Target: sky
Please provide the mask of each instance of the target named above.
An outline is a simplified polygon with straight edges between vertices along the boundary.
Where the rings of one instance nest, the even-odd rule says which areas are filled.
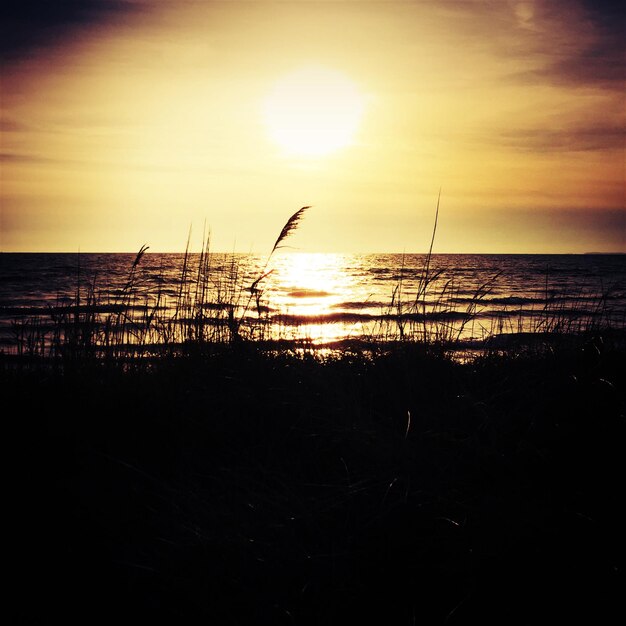
[[[154,251],[183,251],[191,228],[191,247],[198,249],[205,231],[209,232],[213,251],[268,252],[288,217],[304,204],[312,207],[289,243],[304,252],[424,252],[430,244],[438,194],[442,190],[434,252],[531,253],[626,252],[625,165],[625,14],[623,3],[604,0],[296,0],[292,1],[108,0],[11,0],[3,4],[0,34],[0,251],[135,251],[145,243]]]

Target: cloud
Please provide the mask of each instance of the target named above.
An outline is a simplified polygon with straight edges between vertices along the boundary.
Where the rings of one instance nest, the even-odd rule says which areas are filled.
[[[147,9],[147,4],[142,0],[8,0],[3,3],[0,24],[0,59],[5,60],[27,56],[35,50],[48,46],[61,45],[78,31],[119,18],[125,17]]]
[[[492,51],[504,59],[529,65],[528,69],[515,71],[510,78],[530,85],[547,83],[568,87],[599,87],[613,90],[622,89],[626,75],[626,58],[623,41],[626,30],[626,4],[621,0],[504,0],[496,2],[487,0],[459,0],[440,3],[439,15],[450,25],[454,26],[453,31],[463,33],[467,43]]]
[[[621,33],[623,36],[624,21],[626,14],[626,5],[620,0],[582,0],[582,5],[588,13],[591,19],[600,25],[606,30],[613,31],[617,34]]]
[[[86,162],[73,159],[63,158],[45,156],[38,154],[30,153],[0,152],[0,163],[9,164],[49,165],[58,165],[63,166],[67,165],[78,166],[87,166]]]
[[[8,153],[0,153],[0,163],[38,163],[44,161],[49,161],[49,159],[44,159],[31,155]]]
[[[4,133],[17,132],[27,132],[33,128],[25,124],[12,119],[4,118],[0,118],[0,132]]]
[[[531,152],[583,152],[594,151],[623,150],[626,138],[626,131],[622,125],[614,125],[603,123],[592,123],[588,125],[562,128],[542,128],[506,131],[499,135],[499,140],[510,148]]]
[[[622,89],[626,75],[626,61],[623,45],[626,22],[626,4],[617,0],[563,0],[557,1],[537,0],[536,4],[540,9],[539,13],[547,22],[544,40],[545,52],[553,58],[545,67],[533,73],[535,77],[568,86],[601,86],[609,88]],[[564,25],[565,36],[555,47],[550,31]]]

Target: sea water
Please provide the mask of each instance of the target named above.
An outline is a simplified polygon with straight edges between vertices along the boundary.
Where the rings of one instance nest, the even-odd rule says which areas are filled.
[[[221,339],[235,332],[252,338],[304,340],[320,345],[350,339],[392,340],[411,337],[471,342],[489,337],[532,332],[582,330],[594,326],[626,327],[626,255],[591,255],[399,254],[344,254],[280,252],[270,258],[240,254],[184,254],[146,253],[136,262],[136,254],[0,253],[0,349],[11,353],[32,327],[43,336],[51,333],[63,315],[95,313],[91,320],[96,326],[122,320],[134,326],[126,341],[162,341],[166,322],[170,341],[190,339],[190,317],[200,318],[204,328],[221,328]],[[151,334],[144,331],[152,323]]]

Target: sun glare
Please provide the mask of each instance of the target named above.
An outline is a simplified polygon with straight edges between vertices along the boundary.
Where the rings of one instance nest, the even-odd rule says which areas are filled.
[[[275,84],[263,103],[263,116],[270,138],[288,154],[293,155],[315,157],[327,155],[351,144],[360,123],[364,110],[364,99],[357,86],[350,78],[338,71],[321,67],[308,67],[293,72],[284,76]]]

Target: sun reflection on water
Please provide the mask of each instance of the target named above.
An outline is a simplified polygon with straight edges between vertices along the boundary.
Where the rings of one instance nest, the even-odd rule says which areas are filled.
[[[65,329],[75,327],[76,315],[87,322],[89,346],[104,350],[125,350],[128,345],[169,346],[188,341],[213,342],[232,341],[234,331],[249,340],[291,340],[319,347],[351,339],[379,342],[404,340],[427,341],[473,349],[489,337],[493,348],[509,336],[584,331],[602,324],[622,330],[626,315],[625,272],[623,260],[617,257],[571,256],[434,255],[430,270],[440,276],[420,291],[425,255],[303,253],[282,251],[270,258],[254,255],[212,254],[202,272],[199,264],[205,257],[177,254],[148,254],[141,261],[132,289],[128,287],[128,270],[135,256],[126,254],[80,256],[80,281],[77,276],[77,254],[6,255],[0,289],[0,349],[13,351],[38,349],[49,350],[59,342],[75,340]],[[181,281],[181,267],[187,270]]]
[[[352,299],[360,289],[353,273],[347,271],[348,255],[336,253],[288,253],[276,258],[274,265],[275,270],[269,278],[268,285],[272,293],[272,303],[278,311],[288,319],[289,333],[293,338],[309,339],[315,343],[324,343],[349,336],[362,334],[363,328],[361,323],[340,321],[333,317],[347,300]]]

